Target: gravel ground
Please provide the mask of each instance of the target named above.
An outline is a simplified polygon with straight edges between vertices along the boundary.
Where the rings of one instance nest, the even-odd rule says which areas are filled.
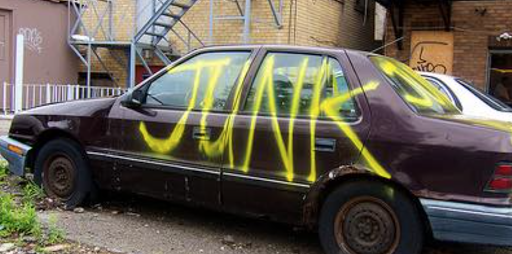
[[[42,212],[40,216],[44,221],[51,214],[55,214],[58,219],[58,225],[66,231],[66,235],[70,240],[105,248],[113,252],[151,254],[168,253],[187,253],[260,253],[323,254],[315,233],[295,230],[288,226],[264,221],[242,218],[232,215],[228,215],[197,208],[190,208],[164,202],[137,197],[116,195],[101,207],[79,210],[75,212],[54,210]],[[481,246],[441,243],[434,243],[429,245],[423,254],[512,254],[512,249],[501,249]]]
[[[120,254],[92,245],[88,245],[66,239],[58,238],[48,239],[50,232],[49,226],[54,227],[54,223],[50,223],[48,216],[41,226],[42,235],[20,235],[16,233],[9,235],[0,237],[0,254],[75,254],[79,253],[86,254]],[[14,203],[18,206],[22,205],[21,201],[23,194],[22,187],[26,185],[26,181],[18,177],[11,176],[0,177],[0,194],[11,194],[14,198]],[[58,209],[56,202],[47,202],[51,199],[41,198],[34,198],[33,203],[36,210],[41,211],[54,209]]]

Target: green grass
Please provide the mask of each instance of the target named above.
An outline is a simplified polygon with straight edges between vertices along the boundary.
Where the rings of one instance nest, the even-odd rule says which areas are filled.
[[[8,173],[7,165],[7,161],[6,161],[2,159],[0,159],[0,183],[3,182],[6,177]]]
[[[58,244],[63,242],[65,237],[65,232],[61,229],[56,226],[57,222],[57,218],[53,215],[50,215],[49,219],[48,220],[48,228],[46,243],[52,245]]]
[[[17,205],[12,195],[4,193],[0,193],[0,235],[5,237],[11,235],[15,233],[19,235],[33,235],[37,237],[41,236],[41,226],[37,218],[36,210],[33,204],[28,202],[22,202],[22,204]]]
[[[21,191],[21,197],[15,197],[14,195],[6,193],[0,190],[0,238],[9,237],[17,237],[21,241],[22,236],[32,236],[38,239],[38,243],[36,247],[58,244],[63,242],[65,234],[61,229],[56,226],[56,216],[50,216],[46,230],[44,230],[38,219],[36,209],[34,205],[36,201],[42,199],[45,195],[43,189],[31,181],[27,181]],[[0,187],[8,185],[7,178],[8,170],[6,161],[0,159]]]
[[[22,190],[23,192],[23,201],[27,203],[29,202],[32,203],[43,198],[44,198],[45,195],[43,189],[33,182],[29,180]]]
[[[21,200],[10,194],[0,191],[0,237],[6,237],[14,234],[21,235],[32,235],[37,237],[41,236],[42,231],[41,226],[37,218],[36,209],[33,201],[41,195],[42,192],[35,184],[29,183],[23,188],[23,195]],[[6,185],[8,171],[7,166],[7,162],[4,160],[0,160],[0,185]]]

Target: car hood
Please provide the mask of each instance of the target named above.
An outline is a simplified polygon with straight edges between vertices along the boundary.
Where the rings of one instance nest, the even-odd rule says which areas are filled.
[[[95,99],[89,99],[79,100],[57,103],[49,104],[38,107],[23,112],[19,115],[48,115],[71,116],[91,116],[95,114],[100,111],[104,111],[110,109],[116,100],[118,98],[97,98]]]

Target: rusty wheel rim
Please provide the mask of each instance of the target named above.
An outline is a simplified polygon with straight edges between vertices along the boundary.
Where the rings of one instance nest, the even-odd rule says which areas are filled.
[[[336,216],[334,227],[336,241],[340,249],[352,254],[390,254],[395,252],[399,243],[400,235],[400,225],[397,217],[395,213],[388,204],[378,199],[371,197],[360,197],[355,198],[344,204]]]
[[[67,155],[63,154],[56,154],[47,159],[44,165],[44,176],[43,176],[48,194],[48,195],[59,198],[64,199],[70,197],[73,192],[75,183],[75,166],[71,159]]]

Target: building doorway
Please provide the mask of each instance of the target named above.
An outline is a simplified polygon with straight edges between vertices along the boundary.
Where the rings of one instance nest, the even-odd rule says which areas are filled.
[[[11,13],[8,11],[0,10],[0,83],[3,84],[4,82],[11,83],[12,65],[12,42],[11,38],[12,30]]]
[[[512,50],[510,51],[490,51],[489,68],[488,72],[489,74],[489,79],[488,92],[495,97],[504,102],[512,106]]]

